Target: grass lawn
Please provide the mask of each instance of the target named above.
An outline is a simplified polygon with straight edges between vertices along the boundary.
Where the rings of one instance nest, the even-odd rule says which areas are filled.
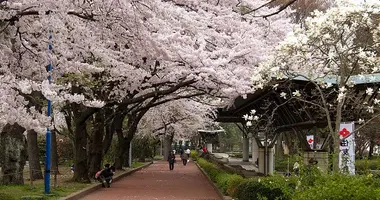
[[[44,188],[44,184],[42,180],[40,181],[36,181],[33,188],[30,184],[19,185],[1,186],[0,187],[0,199],[5,200],[18,200],[22,198],[24,196],[32,196],[41,197],[39,198],[33,198],[36,199],[58,199],[65,196],[82,189],[92,184],[83,184],[66,181],[67,182],[63,182],[55,188],[51,186],[51,196],[46,196],[43,194]],[[34,199],[32,198],[27,198],[30,199]]]
[[[63,197],[80,190],[92,184],[77,183],[70,181],[73,175],[70,170],[71,167],[63,166],[58,169],[61,174],[57,175],[57,185],[58,186],[54,187],[54,177],[55,176],[51,175],[51,188],[50,186],[51,196],[44,195],[44,180],[33,181],[33,187],[30,181],[28,169],[25,169],[24,176],[25,180],[24,181],[25,185],[0,185],[0,200],[19,200],[25,196],[37,196],[33,199],[60,199],[58,198]],[[30,198],[28,199],[32,199],[34,198]]]
[[[31,197],[36,195],[36,198],[26,198],[29,199],[35,199],[54,200],[63,197],[67,196],[72,193],[76,192],[89,186],[96,183],[93,179],[93,182],[89,184],[80,183],[72,182],[71,179],[73,174],[68,166],[60,166],[59,170],[61,175],[57,175],[57,187],[54,187],[54,174],[51,175],[51,188],[50,186],[51,195],[44,195],[44,180],[33,181],[33,187],[31,184],[29,176],[29,170],[25,168],[24,175],[24,185],[0,185],[0,200],[19,200],[23,198],[21,197],[27,196]],[[142,162],[132,162],[132,168],[136,168],[146,164]]]
[[[154,157],[154,160],[163,160],[165,158],[163,156],[157,155]]]
[[[132,168],[137,168],[146,164],[147,163],[141,162],[132,162]]]

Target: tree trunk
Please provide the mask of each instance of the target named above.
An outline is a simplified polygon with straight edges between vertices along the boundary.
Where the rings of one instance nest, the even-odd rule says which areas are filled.
[[[104,117],[105,134],[102,144],[103,142],[103,155],[106,155],[111,146],[113,140],[113,136],[115,131],[115,126],[114,122],[115,120],[115,116],[112,120],[107,118],[113,114],[113,110],[106,107]],[[112,123],[106,121],[108,120],[112,122]]]
[[[114,165],[116,169],[121,170],[123,166],[124,158],[125,147],[124,142],[124,138],[122,137],[122,133],[121,129],[120,131],[117,130],[116,132],[118,136],[118,140],[117,153],[115,160],[115,161]],[[121,133],[121,138],[120,136]]]
[[[102,150],[103,150],[102,146],[104,131],[104,116],[102,112],[98,112],[95,116],[95,128],[94,132],[92,136],[92,142],[90,146],[90,157],[89,155],[90,163],[89,176],[92,177],[101,169],[102,155]]]
[[[370,143],[369,147],[368,158],[372,158],[373,156],[374,147],[376,144],[374,140],[371,140]]]
[[[116,169],[121,170],[123,166],[122,167],[124,160],[124,156],[125,148],[124,137],[123,133],[122,126],[124,120],[124,116],[118,115],[116,116],[115,116],[113,124],[114,124],[115,131],[117,134],[118,141],[117,152],[114,165]]]
[[[166,135],[164,138],[163,146],[164,150],[163,149],[164,153],[163,151],[164,156],[164,160],[167,160],[169,155],[170,151],[172,151],[172,144],[173,136],[171,135]]]
[[[57,131],[53,130],[51,132],[51,145],[52,143],[51,150],[51,168],[52,174],[55,174],[55,172],[60,175],[58,166],[59,164],[58,152],[57,143],[57,139],[56,132]]]
[[[87,152],[87,135],[86,122],[82,121],[84,122],[78,123],[76,123],[75,130],[75,141],[74,139],[75,145],[75,151],[74,168],[75,166],[73,181],[78,182],[89,183],[90,181],[88,174]]]
[[[123,161],[124,161],[123,163],[123,167],[128,167],[126,168],[132,167],[129,164],[131,145],[131,143],[132,139],[130,139],[127,137],[125,138],[124,139],[124,147],[123,158],[124,156]]]
[[[39,150],[37,139],[37,132],[34,131],[34,130],[31,130],[27,131],[27,148],[29,165],[29,169],[32,173],[30,174],[32,175],[31,180],[34,180],[43,179],[43,175],[41,170]]]
[[[137,130],[137,127],[140,121],[143,116],[148,110],[149,109],[144,109],[144,110],[137,112],[139,113],[134,113],[128,114],[128,128],[127,137],[124,138],[124,146],[126,147],[124,156],[125,154],[124,166],[127,167],[131,167],[129,164],[129,159],[130,155],[129,154],[131,150],[130,146],[131,142],[132,141]]]
[[[105,130],[105,134],[102,144],[103,142],[103,155],[106,155],[111,146],[113,140],[113,136],[115,131],[113,127],[113,124],[108,124],[110,125],[106,125]]]
[[[0,166],[2,169],[0,175],[1,181],[0,179],[0,184],[9,185],[7,184],[20,185],[24,184],[23,172],[24,168],[26,162],[27,154],[26,140],[23,134],[25,129],[16,123],[12,125],[7,124],[0,134]]]

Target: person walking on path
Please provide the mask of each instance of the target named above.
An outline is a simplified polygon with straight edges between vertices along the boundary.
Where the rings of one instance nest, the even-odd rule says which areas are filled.
[[[176,166],[177,170],[169,171],[168,168],[168,162],[166,158],[165,160],[159,160],[146,167],[127,176],[122,177],[118,181],[114,181],[110,189],[99,189],[95,190],[83,197],[72,199],[89,200],[168,200],[223,200],[213,186],[199,168],[193,162],[189,163],[185,166]],[[169,150],[164,153],[168,154]]]
[[[181,158],[184,166],[186,166],[186,165],[188,161],[188,157],[189,159],[188,154],[184,153],[185,154],[182,154]]]
[[[170,170],[174,170],[175,156],[173,151],[170,151],[170,153],[168,157],[169,167]]]
[[[186,153],[188,158],[190,158],[191,151],[188,147],[185,152]]]

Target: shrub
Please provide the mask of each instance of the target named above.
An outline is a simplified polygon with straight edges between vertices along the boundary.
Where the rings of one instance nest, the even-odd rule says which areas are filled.
[[[295,194],[298,183],[299,178],[295,176],[290,177],[286,177],[282,175],[272,175],[274,176],[265,177],[260,179],[260,182],[266,186],[273,189],[278,188],[284,193],[284,196],[285,198],[282,199],[287,199],[294,195]]]
[[[360,160],[356,160],[355,163],[356,172],[359,174],[365,174],[369,173],[369,170],[380,170],[380,159],[364,159]]]
[[[216,183],[219,189],[221,190],[223,194],[226,194],[227,188],[227,183],[230,176],[230,175],[224,172],[219,173],[216,177]]]
[[[301,165],[301,181],[303,186],[313,186],[315,183],[323,174],[319,169],[318,167],[314,165],[310,165],[304,166]]]
[[[192,160],[197,160],[199,156],[198,155],[198,151],[196,150],[191,150],[190,157]]]
[[[221,169],[216,165],[202,158],[198,158],[197,162],[207,174],[213,182],[215,182],[218,187],[224,194],[228,194],[230,195],[234,193],[238,185],[243,181],[243,177],[239,175],[235,174],[230,174],[225,171]]]
[[[197,162],[204,170],[208,175],[213,182],[216,182],[217,180],[217,175],[223,171],[220,169],[212,163],[211,163],[206,160],[202,158],[198,158]]]
[[[306,187],[304,189],[297,192],[293,199],[298,200],[308,199],[309,200],[318,200],[322,199],[337,200],[354,199],[367,200],[371,200],[380,199],[379,181],[374,178],[370,176],[353,176],[341,174],[336,174],[332,175],[324,175],[320,177],[315,181],[314,186]]]
[[[15,200],[18,199],[13,197],[9,194],[6,194],[0,193],[0,199],[9,200]]]
[[[293,156],[285,155],[281,158],[276,158],[275,161],[275,170],[281,172],[287,172],[289,166],[289,171],[291,172],[293,171],[293,167],[294,163],[300,158],[297,158],[297,156]],[[298,162],[300,162],[299,160]]]
[[[362,159],[364,160],[355,160],[355,169],[358,174],[364,174],[368,173],[369,167],[369,161],[366,159]]]
[[[229,174],[225,172],[222,172],[218,174],[216,178],[216,183],[218,187],[222,192],[224,194],[231,196],[233,196],[234,192],[235,192],[238,185],[244,181],[244,179],[242,176],[235,174]]]
[[[241,184],[244,180],[245,179],[241,176],[236,174],[231,174],[233,175],[229,175],[229,177],[227,181],[227,188],[226,193],[230,196],[234,196],[237,188],[239,184]]]
[[[262,182],[255,179],[248,179],[241,183],[237,188],[234,197],[239,200],[260,200],[264,199],[273,200],[286,200],[290,199],[280,188],[276,187],[272,187]]]

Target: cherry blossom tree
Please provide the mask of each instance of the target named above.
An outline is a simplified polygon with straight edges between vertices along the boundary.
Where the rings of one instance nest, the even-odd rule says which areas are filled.
[[[375,107],[379,102],[376,98],[377,89],[370,87],[363,90],[364,94],[354,96],[354,86],[363,83],[376,82],[376,74],[370,74],[378,72],[380,61],[377,56],[379,55],[379,22],[378,18],[380,6],[378,2],[361,3],[361,4],[344,1],[339,1],[336,6],[324,12],[315,12],[313,18],[307,19],[304,28],[295,27],[292,33],[277,48],[275,54],[256,71],[253,79],[257,88],[263,88],[265,82],[269,83],[273,79],[300,79],[309,81],[313,86],[314,96],[317,96],[318,102],[313,101],[304,94],[313,93],[309,90],[284,90],[278,95],[285,99],[296,99],[302,102],[306,102],[320,109],[328,121],[329,135],[334,145],[334,152],[339,152],[340,140],[337,133],[342,119],[342,113],[352,105],[358,105],[357,99],[365,100],[363,105],[370,115],[365,116],[361,119],[355,119],[363,124],[363,118],[371,116],[379,108]],[[338,170],[338,161],[337,156],[334,160],[334,169]],[[334,101],[329,97],[335,96]]]
[[[297,0],[293,2],[294,1],[284,0],[276,0],[272,2],[271,1],[271,5],[277,6],[280,5],[286,5],[291,2],[293,3],[289,6],[292,10],[291,15],[292,19],[294,22],[303,26],[305,21],[307,17],[310,17],[312,13],[316,10],[323,11],[327,10],[333,3],[333,1],[329,0]]]
[[[73,134],[76,147],[75,160],[76,170],[73,178],[78,181],[87,181],[87,136],[86,123],[96,113],[102,111],[101,107],[115,111],[112,115],[116,120],[115,124],[121,124],[128,116],[128,134],[120,133],[128,146],[141,119],[150,108],[172,100],[204,95],[221,97],[225,103],[237,96],[252,92],[250,73],[290,29],[289,20],[282,12],[265,19],[256,16],[275,12],[277,8],[262,7],[251,14],[243,13],[244,9],[260,7],[267,1],[170,1],[152,0],[132,1],[55,1],[17,0],[13,1],[2,1],[0,9],[1,41],[0,66],[8,83],[1,86],[3,93],[12,94],[6,97],[4,105],[9,106],[2,114],[2,124],[12,124],[16,116],[24,128],[37,130],[40,134],[50,123],[50,119],[44,116],[46,111],[41,105],[41,110],[35,111],[24,106],[25,97],[36,91],[54,102],[55,109],[65,111],[67,117],[68,127],[74,127]],[[46,68],[50,59],[53,64],[53,84],[48,84]],[[50,33],[53,35],[53,52],[47,55],[46,50]],[[123,126],[115,126],[116,132]]]
[[[139,124],[137,136],[147,136],[163,137],[164,147],[164,157],[166,158],[171,147],[173,140],[186,139],[190,139],[197,134],[197,130],[202,129],[215,123],[214,120],[215,115],[214,108],[206,104],[194,101],[190,99],[181,99],[152,108],[146,113]]]

